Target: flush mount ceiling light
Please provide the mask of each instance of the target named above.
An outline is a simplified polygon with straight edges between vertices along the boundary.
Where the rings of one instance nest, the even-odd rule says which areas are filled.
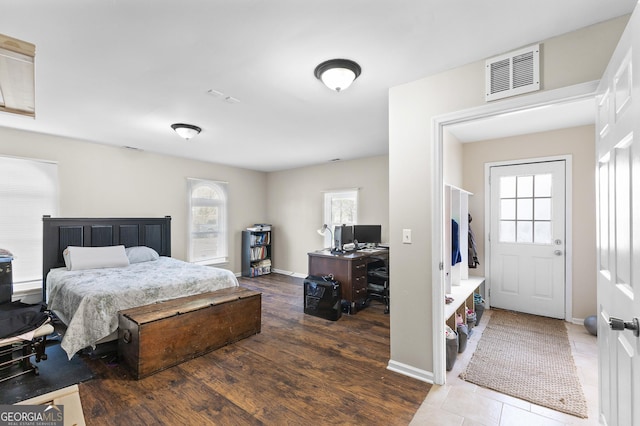
[[[339,92],[349,87],[352,83],[361,73],[361,68],[356,62],[345,59],[332,59],[319,64],[316,68],[314,74],[320,80],[328,87],[333,90]]]
[[[180,123],[176,123],[171,125],[171,127],[178,135],[187,140],[188,140],[196,136],[201,132],[201,128],[197,126],[188,124]]]

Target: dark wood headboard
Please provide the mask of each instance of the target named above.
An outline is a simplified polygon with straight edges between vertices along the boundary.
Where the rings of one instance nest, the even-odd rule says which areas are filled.
[[[69,246],[96,247],[122,245],[126,247],[137,246],[147,246],[153,248],[162,256],[171,256],[171,216],[166,216],[162,218],[53,218],[49,216],[43,216],[43,301],[46,300],[46,276],[51,269],[65,266],[63,255],[64,249]]]

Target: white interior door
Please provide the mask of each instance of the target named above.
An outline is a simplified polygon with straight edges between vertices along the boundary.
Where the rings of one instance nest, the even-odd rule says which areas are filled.
[[[490,241],[491,258],[490,277],[490,306],[555,318],[565,318],[565,160],[490,167],[491,202],[491,218]]]
[[[640,141],[640,103],[633,101],[640,98],[639,84],[640,80],[640,16],[636,8],[598,87],[596,124],[597,192],[598,230],[597,282],[600,410],[601,422],[610,426],[619,425],[640,425],[640,388],[636,391],[636,387],[640,387],[640,337],[631,330],[612,331],[609,325],[612,318],[622,319],[630,327],[637,327],[637,320],[640,316],[640,185]]]

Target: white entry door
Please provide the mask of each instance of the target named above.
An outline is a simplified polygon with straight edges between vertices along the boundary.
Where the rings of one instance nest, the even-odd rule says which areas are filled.
[[[490,257],[490,306],[543,316],[563,319],[565,315],[565,160],[490,167],[491,202]]]
[[[640,88],[640,15],[637,7],[630,19],[598,88],[596,120],[597,198],[598,225],[597,236],[597,297],[598,321],[600,421],[609,426],[640,425],[640,339],[635,331],[623,328],[625,324],[612,320],[622,326],[622,330],[611,330],[609,324],[613,317],[624,321],[627,327],[637,327],[640,316],[640,141]]]

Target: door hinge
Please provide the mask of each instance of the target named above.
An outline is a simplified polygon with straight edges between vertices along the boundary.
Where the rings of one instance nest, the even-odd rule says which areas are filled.
[[[486,291],[488,291],[488,296],[490,299],[491,295],[491,289],[490,288]]]
[[[439,265],[439,270],[440,270],[442,271],[444,267],[443,262],[440,262]]]

